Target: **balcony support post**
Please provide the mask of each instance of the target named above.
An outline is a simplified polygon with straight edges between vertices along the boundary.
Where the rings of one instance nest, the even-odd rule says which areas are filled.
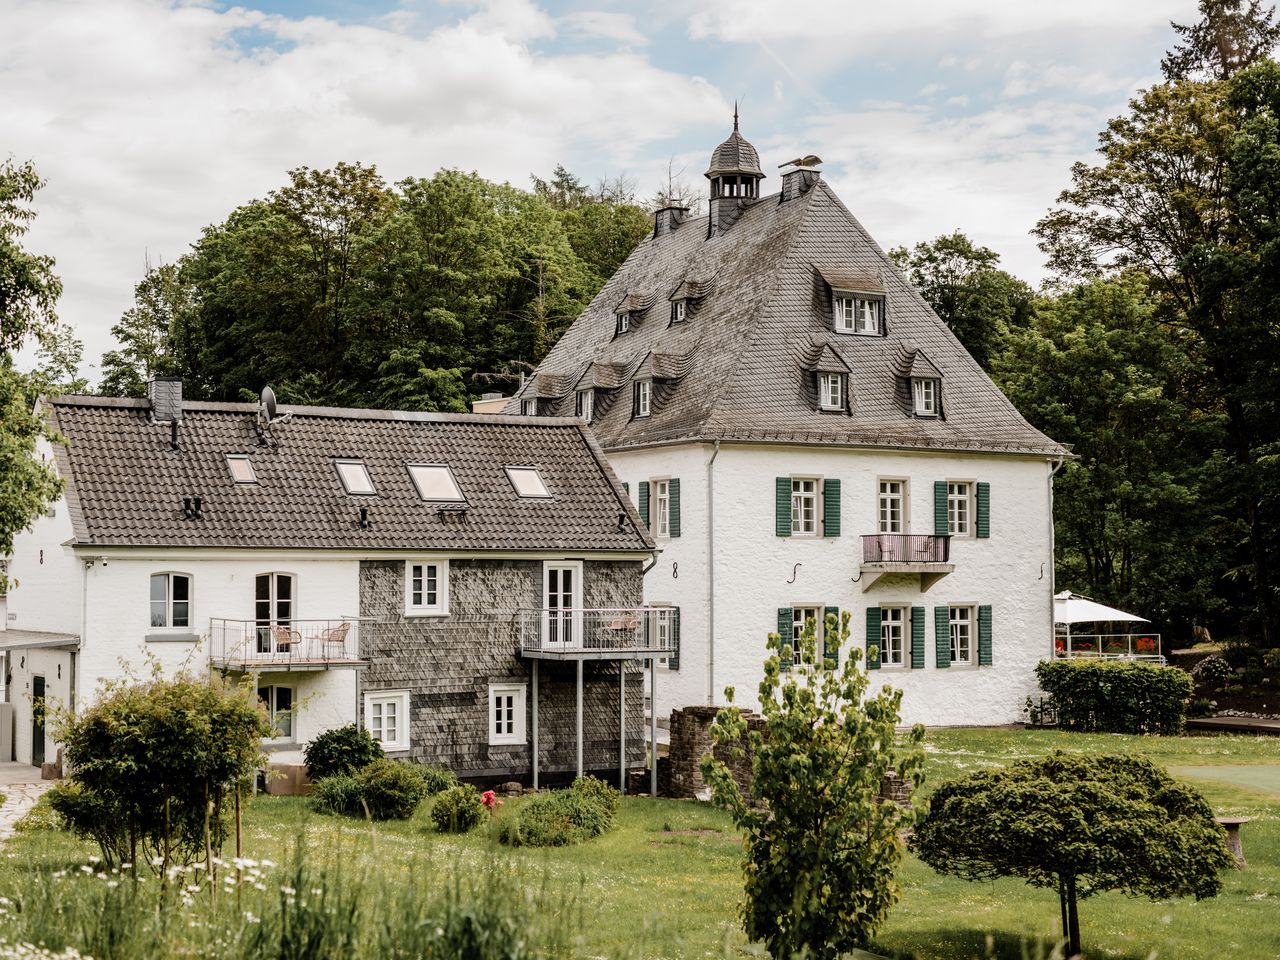
[[[582,777],[583,771],[583,660],[577,658],[576,685],[577,727],[577,738],[576,742],[577,752],[577,776]]]
[[[649,659],[650,671],[650,738],[651,796],[658,797],[657,754],[657,730],[656,707],[657,702],[656,689],[656,670],[657,660],[656,656]]]
[[[620,720],[620,735],[619,742],[620,748],[619,771],[619,791],[625,795],[626,791],[626,735],[625,726],[626,718],[625,699],[626,679],[625,674],[626,660],[619,660]]]
[[[539,787],[539,659],[532,659],[532,785],[535,790]]]

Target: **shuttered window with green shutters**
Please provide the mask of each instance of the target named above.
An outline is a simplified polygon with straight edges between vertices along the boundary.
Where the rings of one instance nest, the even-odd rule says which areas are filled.
[[[946,668],[950,666],[950,626],[949,621],[950,607],[946,606],[934,607],[935,623],[935,635],[936,667],[941,668]]]
[[[790,537],[792,531],[791,508],[791,500],[792,484],[791,477],[776,477],[776,535],[780,537]]]
[[[670,538],[678,538],[681,533],[680,484],[679,478],[671,478],[669,482],[668,492],[669,496],[669,516],[668,520],[669,534]]]
[[[783,648],[793,642],[793,611],[791,607],[777,608],[777,631],[781,639]],[[785,670],[790,669],[791,660],[784,648],[780,655],[781,661],[781,668]]]
[[[824,610],[823,636],[824,646],[824,657],[827,663],[833,668],[838,667],[839,661],[839,654],[838,641],[840,630],[840,610],[834,606],[827,606]],[[834,626],[830,626],[829,619],[834,616]]]
[[[680,607],[673,607],[670,612],[670,633],[671,641],[674,651],[668,658],[668,668],[677,672],[680,667]]]
[[[911,607],[911,669],[924,669],[925,663],[926,608],[922,607]]]
[[[979,605],[978,610],[978,663],[982,666],[989,666],[993,664],[992,653],[992,607],[988,605]]]
[[[823,537],[838,537],[841,533],[841,481],[837,479],[824,479],[823,484]]]
[[[651,526],[650,514],[650,483],[647,481],[641,481],[638,486],[638,510],[640,517],[647,529]]]
[[[976,537],[981,538],[990,538],[990,484],[985,482],[977,482],[976,487]]]
[[[868,669],[880,669],[881,615],[880,607],[867,607],[866,614],[866,661]]]
[[[936,536],[943,536],[949,534],[948,501],[948,485],[946,481],[934,481],[934,532]]]

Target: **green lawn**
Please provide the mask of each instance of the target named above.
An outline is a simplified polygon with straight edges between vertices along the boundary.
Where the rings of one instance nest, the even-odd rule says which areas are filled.
[[[287,863],[297,843],[304,843],[310,859],[351,875],[375,875],[407,888],[449,875],[480,876],[495,862],[517,871],[523,883],[538,890],[546,909],[562,911],[580,932],[576,952],[585,957],[719,957],[748,955],[734,914],[740,895],[740,842],[723,814],[699,803],[635,798],[624,801],[616,830],[598,840],[573,848],[513,851],[495,845],[485,827],[463,838],[433,834],[425,807],[411,822],[375,825],[313,814],[303,799],[261,797],[246,813],[246,855]],[[1109,894],[1082,903],[1083,937],[1091,956],[1147,958],[1280,958],[1280,749],[1280,738],[1149,738],[1012,730],[950,730],[931,732],[927,742],[931,783],[1057,748],[1074,751],[1138,753],[1172,768],[1203,791],[1219,814],[1252,816],[1243,833],[1249,869],[1229,874],[1223,894],[1212,901],[1151,903]],[[944,877],[909,858],[901,875],[903,894],[876,946],[885,956],[956,960],[985,956],[989,936],[998,956],[1020,958],[1025,938],[1055,934],[1057,897],[1013,881],[976,885]],[[33,870],[78,867],[93,850],[62,834],[37,830],[14,838],[0,856],[0,894],[10,896],[28,882]]]

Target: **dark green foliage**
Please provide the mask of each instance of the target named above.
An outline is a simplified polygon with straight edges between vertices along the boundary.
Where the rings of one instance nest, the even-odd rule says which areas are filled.
[[[416,766],[416,768],[428,796],[433,796],[458,784],[458,780],[455,774],[446,768],[426,765]]]
[[[385,755],[382,748],[367,731],[354,723],[324,731],[308,743],[304,749],[304,757],[310,779],[316,781],[338,774],[352,774]]]
[[[540,794],[523,804],[517,812],[501,821],[499,829],[499,841],[512,846],[544,847],[569,845],[595,838],[613,827],[616,792],[612,798],[605,792],[613,789],[593,778],[579,778],[570,790],[558,790]],[[606,789],[602,790],[587,783],[592,780]]]
[[[319,811],[333,814],[363,816],[364,812],[361,782],[352,775],[344,772],[327,776],[313,783],[310,795],[311,801]]]
[[[1185,722],[1185,705],[1193,690],[1192,676],[1180,669],[1148,663],[1086,659],[1043,660],[1035,670],[1040,687],[1050,696],[1061,729],[1089,732],[1175,734],[1182,732]]]
[[[1018,761],[1001,770],[982,772],[940,785],[930,799],[929,814],[917,822],[910,846],[933,869],[978,882],[1009,876],[1059,892],[1071,957],[1081,952],[1076,901],[1107,890],[1159,900],[1177,896],[1212,897],[1222,889],[1221,872],[1234,864],[1221,827],[1215,822],[1212,809],[1197,791],[1172,779],[1167,773],[1147,760],[1129,756],[1076,757],[1059,751],[1043,759]]]
[[[1212,655],[1196,663],[1190,672],[1194,680],[1211,689],[1217,689],[1226,684],[1233,674],[1231,667],[1227,660],[1220,656]]]
[[[427,794],[426,786],[418,768],[402,761],[389,760],[384,758],[373,761],[355,774],[355,778],[359,785],[361,798],[369,816],[374,820],[409,819]]]
[[[596,800],[608,813],[611,818],[616,815],[621,796],[620,791],[599,778],[589,775],[585,775],[575,779],[571,787],[572,791],[580,795]]]
[[[769,635],[770,655],[758,693],[765,731],[749,730],[739,707],[721,710],[711,729],[713,742],[741,758],[744,747],[750,750],[753,775],[752,797],[745,797],[725,764],[708,754],[700,767],[712,790],[712,801],[728,810],[744,835],[745,902],[742,917],[748,939],[764,942],[771,956],[780,960],[802,955],[828,960],[868,944],[898,896],[895,874],[904,852],[900,832],[913,822],[914,811],[876,800],[889,769],[918,786],[923,776],[923,727],[917,726],[902,740],[897,733],[902,693],[886,686],[872,696],[868,674],[858,666],[863,650],[849,643],[849,613],[825,618],[828,650],[834,643],[848,650],[840,668],[816,651],[814,623],[808,624],[794,652],[790,633]],[[792,661],[791,670],[782,671],[783,659]]]
[[[486,815],[486,811],[478,791],[470,784],[458,784],[442,791],[434,799],[431,810],[432,821],[439,832],[466,833],[483,821]]]
[[[1170,24],[1183,41],[1166,54],[1161,64],[1165,79],[1201,79],[1226,80],[1251,64],[1269,57],[1280,41],[1280,24],[1274,23],[1275,7],[1262,11],[1261,0],[1199,0],[1200,21],[1190,25]]]

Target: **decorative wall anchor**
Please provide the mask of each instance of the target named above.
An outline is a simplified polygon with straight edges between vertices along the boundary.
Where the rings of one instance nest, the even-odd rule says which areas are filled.
[[[678,562],[674,561],[672,563],[672,573],[673,579],[678,579],[679,574],[678,571]]]
[[[798,573],[798,569],[803,565],[801,562],[796,562],[793,567],[793,571],[791,577],[787,582],[789,584],[794,584],[796,581]]]

